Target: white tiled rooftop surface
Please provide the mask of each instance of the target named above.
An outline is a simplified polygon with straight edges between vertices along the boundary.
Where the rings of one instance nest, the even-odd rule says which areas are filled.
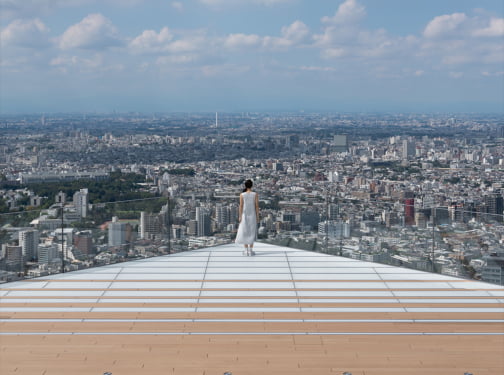
[[[504,288],[490,284],[334,256],[257,243],[255,257],[243,257],[240,248],[233,244],[5,284],[0,286],[0,374],[101,374],[107,370],[115,374],[223,374],[226,370],[236,374],[332,374],[348,371],[354,374],[423,374],[434,368],[436,374],[504,374]]]

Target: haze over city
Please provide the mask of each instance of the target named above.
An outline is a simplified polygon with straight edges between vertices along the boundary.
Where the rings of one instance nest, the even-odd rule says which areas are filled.
[[[467,1],[454,0],[411,2],[392,0],[301,1],[297,0],[193,0],[186,1],[132,0],[15,1],[1,0],[0,69],[0,113],[100,112],[249,111],[273,110],[306,111],[504,112],[504,4],[498,0]]]

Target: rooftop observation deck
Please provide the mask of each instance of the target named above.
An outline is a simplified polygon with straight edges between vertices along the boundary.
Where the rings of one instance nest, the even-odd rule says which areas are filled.
[[[166,374],[183,375],[221,375],[227,371],[235,375],[273,374],[278,375],[314,374],[391,375],[435,374],[440,375],[495,375],[504,373],[504,288],[500,286],[334,256],[257,243],[255,257],[244,257],[239,247],[233,244],[5,284],[0,288],[0,373],[29,375],[96,374],[110,372],[114,375]]]

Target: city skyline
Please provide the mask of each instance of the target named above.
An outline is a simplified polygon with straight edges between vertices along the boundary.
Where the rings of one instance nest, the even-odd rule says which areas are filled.
[[[504,126],[497,115],[435,115],[263,114],[219,116],[219,129],[214,128],[214,115],[126,116],[74,115],[48,116],[45,122],[38,116],[6,116],[0,119],[3,136],[0,142],[0,244],[0,271],[5,270],[4,278],[34,277],[60,272],[227,243],[233,240],[237,227],[239,196],[245,179],[252,179],[260,202],[259,240],[274,244],[342,255],[351,258],[402,266],[504,285],[498,254],[502,253],[503,225]],[[65,238],[65,254],[57,252],[63,242],[57,238]]]
[[[67,111],[130,111],[153,112],[202,111],[305,111],[491,112],[504,113],[504,5],[499,1],[479,1],[477,9],[473,1],[426,1],[418,4],[393,0],[358,0],[309,2],[300,0],[218,0],[170,1],[118,0],[32,1],[15,2],[1,0],[0,75],[0,113],[56,112]]]

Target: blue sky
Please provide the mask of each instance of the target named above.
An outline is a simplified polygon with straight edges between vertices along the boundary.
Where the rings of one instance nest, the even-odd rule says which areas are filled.
[[[96,111],[100,112],[121,111],[159,112],[196,111],[315,111],[374,112],[504,112],[504,3],[500,0],[431,0],[415,1],[393,0],[19,0],[0,0],[0,113]]]

